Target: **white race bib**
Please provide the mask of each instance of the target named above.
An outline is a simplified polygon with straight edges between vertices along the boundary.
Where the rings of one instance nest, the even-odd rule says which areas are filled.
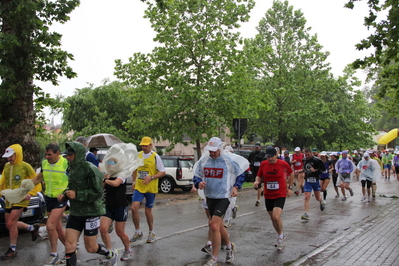
[[[90,218],[86,219],[85,228],[87,230],[92,230],[96,229],[100,227],[100,217],[93,217],[95,218]]]
[[[149,173],[149,171],[138,171],[139,175],[138,178],[141,179],[145,179],[146,175],[147,177]]]
[[[310,183],[316,183],[316,181],[317,181],[315,177],[309,177],[308,179],[307,177],[307,182]]]
[[[260,162],[254,162],[254,166],[260,166]]]
[[[270,190],[278,190],[279,188],[279,183],[276,181],[272,181],[274,182],[267,182],[267,189]]]

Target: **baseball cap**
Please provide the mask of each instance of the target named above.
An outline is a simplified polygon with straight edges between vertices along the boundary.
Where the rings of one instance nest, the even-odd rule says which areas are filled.
[[[149,137],[143,137],[139,145],[144,145],[146,146],[152,144],[152,139]]]
[[[290,151],[286,150],[285,149],[284,154],[289,154],[289,152]]]
[[[258,141],[257,143],[256,141],[255,146],[261,146],[261,145]]]
[[[327,153],[323,152],[319,154],[321,155],[319,156],[327,156]]]
[[[89,151],[91,152],[95,151],[99,151],[99,149],[92,147],[94,148],[90,148]]]
[[[3,158],[8,158],[12,156],[15,152],[14,149],[13,149],[9,147],[5,150],[5,152],[2,157]]]
[[[363,156],[364,157],[369,157],[369,153],[367,152],[365,152]]]
[[[342,151],[342,154],[347,154],[348,152],[349,151],[346,150]]]
[[[76,153],[75,152],[71,147],[61,153],[63,157],[64,156],[69,155]]]
[[[221,139],[217,137],[212,137],[209,141],[206,147],[205,148],[206,150],[211,151],[216,151],[221,147],[222,143]]]
[[[353,153],[356,154],[359,152],[356,150],[355,149]]]
[[[267,148],[266,151],[266,156],[271,157],[276,155],[277,153],[276,149],[272,147],[271,148]]]
[[[317,152],[318,151],[317,148],[313,148],[312,151],[313,152]]]
[[[337,153],[335,152],[333,152],[329,155],[333,156],[337,156]]]
[[[224,150],[226,151],[224,152],[233,152],[233,148],[229,145],[230,146],[226,146]]]
[[[301,150],[300,147],[297,147],[293,150],[296,151],[300,151]]]

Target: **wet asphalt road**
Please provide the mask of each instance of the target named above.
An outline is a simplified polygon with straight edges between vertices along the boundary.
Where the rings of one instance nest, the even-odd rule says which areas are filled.
[[[315,261],[303,259],[310,254],[314,254],[330,243],[339,244],[338,240],[374,223],[380,223],[383,219],[384,214],[397,210],[398,200],[390,196],[399,196],[399,182],[391,179],[390,183],[382,180],[378,183],[377,198],[370,203],[362,203],[360,182],[353,181],[351,185],[355,193],[354,197],[349,197],[346,202],[336,199],[332,184],[329,185],[326,210],[321,213],[318,202],[312,196],[310,211],[310,221],[304,221],[299,218],[303,213],[303,195],[288,198],[282,215],[284,232],[287,237],[285,251],[279,252],[274,248],[276,234],[268,217],[262,200],[260,207],[255,207],[256,191],[251,188],[241,190],[238,197],[237,203],[240,207],[237,218],[233,220],[233,226],[228,229],[232,240],[237,246],[237,251],[232,265],[316,265]],[[125,262],[119,261],[117,265],[203,265],[210,257],[199,250],[206,244],[207,226],[207,221],[196,192],[183,192],[177,191],[172,195],[157,195],[156,201],[157,205],[154,209],[155,230],[157,241],[151,244],[145,243],[145,237],[133,246],[134,254],[131,260]],[[49,254],[49,244],[47,240],[39,239],[32,243],[29,233],[21,233],[18,242],[18,257],[9,261],[0,261],[0,266],[15,265],[43,265]],[[85,251],[82,239],[78,257],[79,265],[99,265],[102,257],[96,254],[89,254]],[[3,232],[0,236],[0,252],[5,252],[8,247],[8,237]],[[115,247],[121,254],[123,246],[114,231],[111,235]],[[145,236],[149,233],[143,210],[141,210],[141,227]],[[134,229],[130,216],[126,229],[129,236],[133,235]],[[225,262],[225,250],[219,253],[219,265],[230,265]],[[59,243],[59,253],[63,256],[63,245]]]

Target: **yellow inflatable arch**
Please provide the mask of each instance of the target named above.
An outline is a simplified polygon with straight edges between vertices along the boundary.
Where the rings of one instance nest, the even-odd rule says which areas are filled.
[[[385,145],[387,144],[399,136],[399,131],[398,129],[394,129],[390,131],[385,135],[383,136],[378,140],[378,144]]]

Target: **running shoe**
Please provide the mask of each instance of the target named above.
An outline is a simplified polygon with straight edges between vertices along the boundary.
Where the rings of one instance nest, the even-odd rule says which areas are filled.
[[[277,243],[275,245],[276,248],[280,251],[284,249],[283,243],[286,239],[286,237],[287,236],[283,235],[283,238],[277,237]]]
[[[155,234],[150,232],[149,234],[146,242],[148,243],[152,243],[155,242],[156,238]]]
[[[205,253],[211,254],[212,250],[212,246],[208,244],[207,244],[200,250]]]
[[[143,235],[143,234],[141,231],[138,235],[137,231],[130,240],[130,243],[135,243],[141,239],[142,239]]]
[[[297,197],[299,195],[299,191],[298,190],[294,192]]]
[[[339,198],[340,197],[339,194],[336,194],[335,198]]]
[[[117,261],[118,253],[116,249],[112,249],[112,257],[108,259],[106,263],[104,264],[112,266],[117,266]]]
[[[33,226],[34,230],[31,232],[32,236],[32,241],[33,241],[37,240],[38,236],[38,232],[40,227],[40,225],[36,223],[37,224],[33,224]]]
[[[237,214],[237,212],[239,208],[238,204],[237,206],[236,204],[232,211],[232,218],[235,219]]]
[[[0,257],[2,261],[3,260],[8,260],[16,257],[17,255],[17,251],[14,251],[10,248],[9,248],[4,255]]]
[[[322,200],[320,203],[320,210],[323,211],[325,210],[325,204]]]
[[[226,220],[224,223],[224,227],[227,228],[231,227],[232,225],[230,221]]]
[[[304,220],[309,220],[309,217],[307,213],[303,213],[305,214],[301,216],[301,219]]]
[[[365,202],[367,199],[367,197],[365,196],[363,196],[361,202]]]
[[[227,249],[226,247],[226,261],[227,263],[231,263],[234,259],[234,253],[236,249],[236,245],[233,243],[231,243],[231,249]]]
[[[258,199],[255,204],[255,206],[259,206],[260,205],[260,201]]]
[[[125,250],[122,255],[120,259],[121,261],[125,261],[130,260],[132,253],[133,255],[133,250]]]
[[[346,201],[347,199],[346,195],[345,197],[344,195],[342,198],[342,201]]]
[[[371,202],[371,198],[369,196],[368,198],[368,202]]]
[[[44,265],[46,266],[50,266],[55,265],[59,262],[58,255],[56,255],[50,254],[49,258],[48,259]]]
[[[355,195],[354,194],[353,190],[351,188],[349,191],[351,196]]]
[[[202,266],[217,266],[218,264],[216,263],[218,262],[213,259],[210,259],[207,263]]]

